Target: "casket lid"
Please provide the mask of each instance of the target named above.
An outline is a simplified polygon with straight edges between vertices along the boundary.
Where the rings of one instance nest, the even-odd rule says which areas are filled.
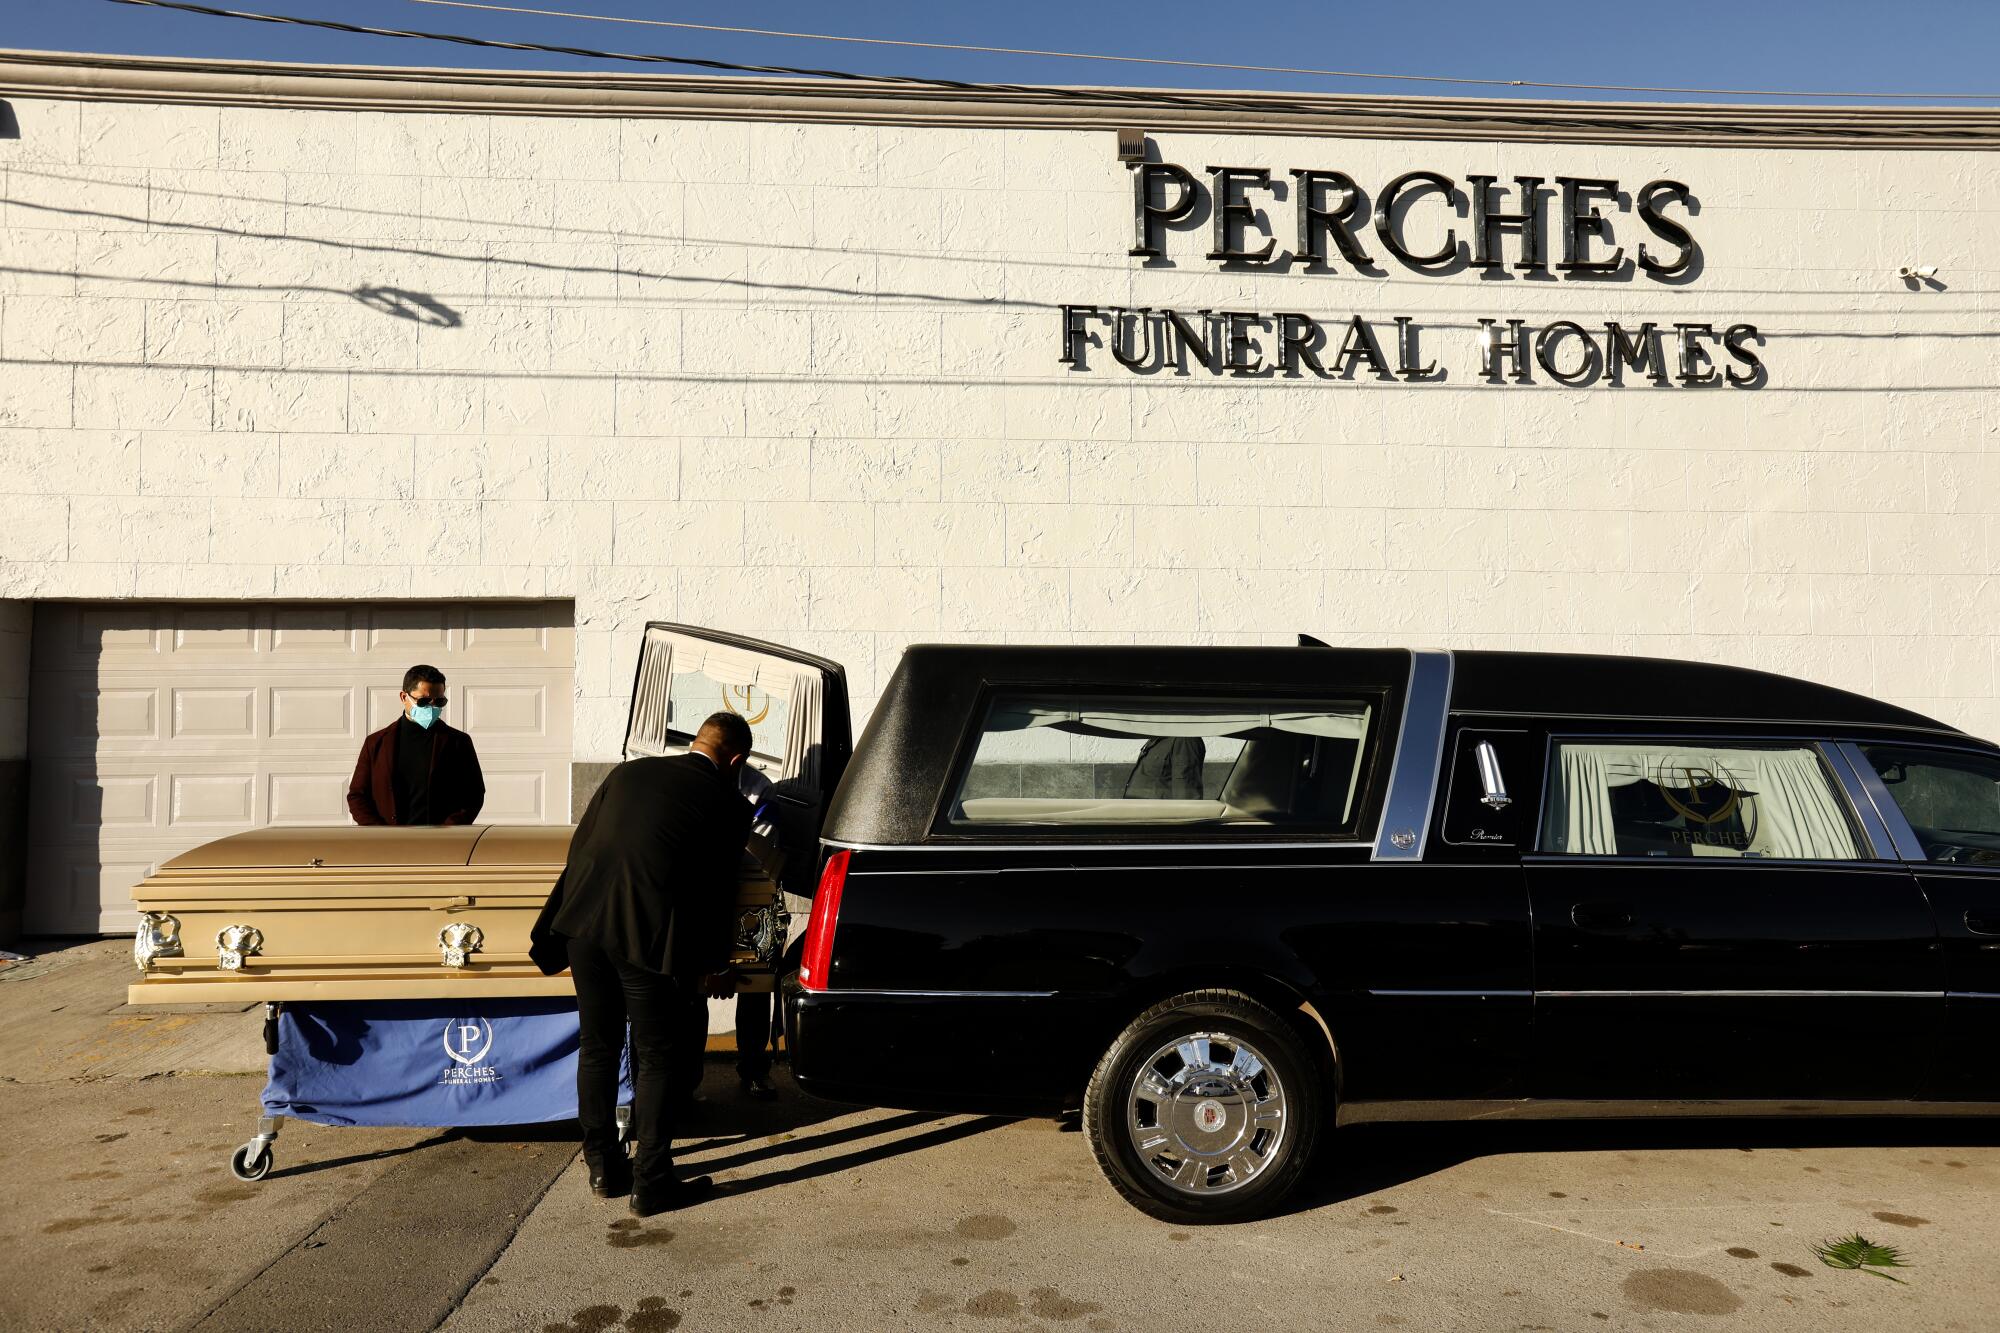
[[[469,863],[473,865],[543,865],[560,867],[565,863],[574,828],[570,825],[506,825],[490,826],[474,847]]]
[[[196,847],[162,864],[161,870],[274,867],[466,866],[490,826],[472,825],[451,827],[332,826],[328,827],[277,826],[239,833]],[[565,826],[551,831],[561,837],[552,854],[556,864],[563,860],[569,830]]]

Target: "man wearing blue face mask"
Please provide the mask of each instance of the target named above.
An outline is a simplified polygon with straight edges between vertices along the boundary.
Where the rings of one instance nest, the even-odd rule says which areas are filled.
[[[400,694],[403,716],[365,739],[347,795],[350,815],[360,825],[452,825],[473,823],[483,804],[485,790],[478,758],[469,736],[443,722],[441,715],[448,702],[443,674],[430,665],[417,665],[406,672]]]

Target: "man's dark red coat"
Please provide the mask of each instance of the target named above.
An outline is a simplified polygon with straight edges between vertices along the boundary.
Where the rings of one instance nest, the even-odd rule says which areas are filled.
[[[428,729],[431,751],[429,804],[436,822],[447,826],[474,823],[483,805],[486,787],[471,737],[439,720]],[[362,825],[400,824],[393,789],[400,718],[365,738],[347,794],[348,807],[355,823]]]

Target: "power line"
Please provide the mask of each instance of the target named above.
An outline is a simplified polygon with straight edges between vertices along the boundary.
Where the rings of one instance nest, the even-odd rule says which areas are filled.
[[[1319,77],[1495,86],[1579,87],[1586,85],[1532,84],[1525,81],[1374,73],[1304,67],[1278,66],[980,45],[866,37],[653,19],[485,3],[474,0],[408,0],[413,3],[483,11],[732,34],[934,50],[998,54],[1248,72],[1307,75]]]
[[[462,9],[686,30],[841,43],[1244,72],[1299,75],[1341,79],[1583,91],[1652,93],[1721,96],[1853,99],[2000,100],[2000,93],[1903,93],[1711,88],[1600,84],[1389,73],[1224,62],[867,37],[653,19],[481,2],[477,0],[408,0],[412,3]]]
[[[1085,88],[888,75],[865,75],[843,70],[738,62],[637,52],[620,52],[575,46],[363,25],[334,20],[226,9],[178,0],[105,0],[109,3],[169,10],[205,16],[377,36],[439,42],[469,47],[565,55],[586,59],[682,66],[734,73],[777,75],[906,87],[958,93],[999,94],[1062,99],[1094,105],[1144,110],[1164,106],[1206,111],[1324,113],[1326,106],[1316,101],[1285,101],[1282,94],[1256,93],[1247,101],[1244,94],[1185,92],[1150,89]],[[1486,112],[1486,120],[1544,129],[1554,122],[1550,114]],[[1603,85],[1524,83],[1515,86],[1607,91],[1677,91],[1722,93],[1726,90],[1679,90]],[[1566,114],[1558,122],[1565,128],[1631,128],[1622,122],[1591,122]],[[1784,127],[1764,126],[1762,134],[1812,134],[1810,127]],[[2000,94],[1938,94],[1940,98],[2000,100]],[[1838,97],[1850,94],[1744,93],[1739,95]],[[1922,97],[1926,94],[1851,94],[1855,96]]]
[[[867,75],[825,68],[746,63],[649,53],[611,51],[575,46],[363,25],[334,20],[226,9],[178,0],[106,0],[110,3],[183,12],[198,15],[378,36],[441,42],[470,47],[567,55],[588,59],[684,66],[734,73],[765,74],[902,86],[951,92],[1006,93],[1037,97],[1053,96],[1103,105],[1141,107],[1164,103],[1200,110],[1280,109],[1304,112],[1312,109],[1308,103],[1288,103],[1261,96],[1254,108],[1231,95],[1088,88],[1052,88],[1041,85],[981,82],[893,75]]]

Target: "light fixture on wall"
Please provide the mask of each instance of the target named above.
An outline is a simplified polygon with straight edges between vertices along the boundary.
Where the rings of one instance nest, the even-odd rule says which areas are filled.
[[[1146,147],[1146,138],[1144,130],[1122,128],[1116,131],[1117,160],[1123,163],[1138,163],[1145,161]]]

